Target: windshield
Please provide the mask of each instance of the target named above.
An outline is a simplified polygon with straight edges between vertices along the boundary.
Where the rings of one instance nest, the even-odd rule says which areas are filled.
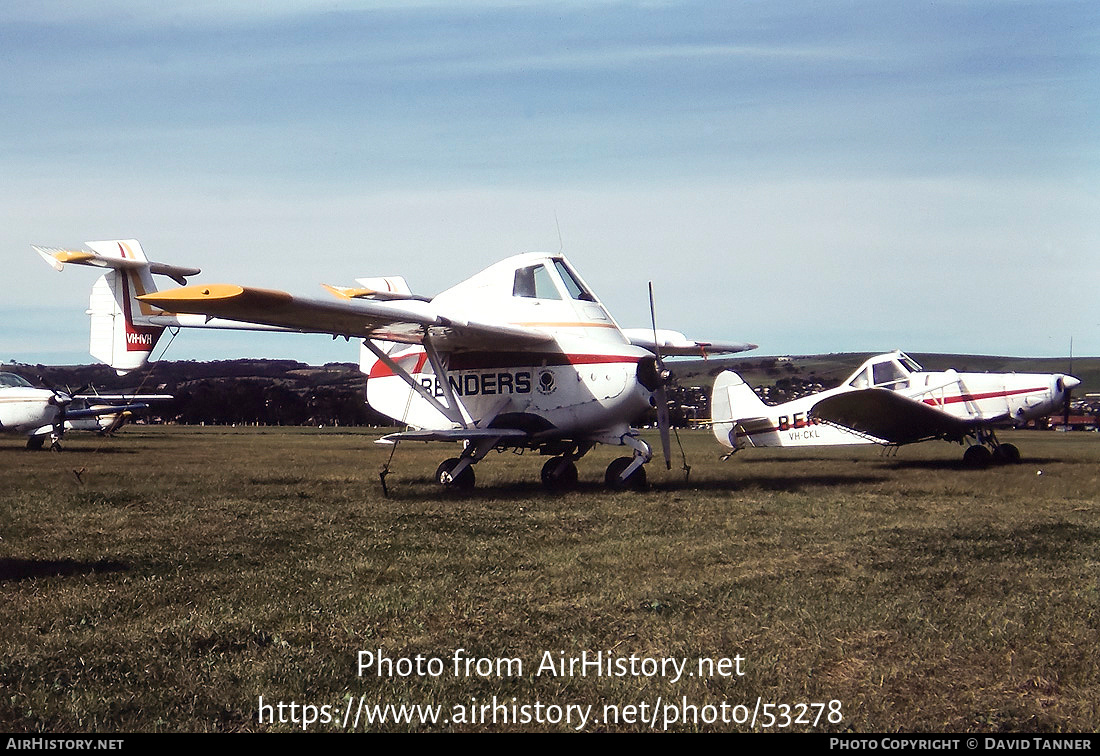
[[[0,388],[23,387],[33,387],[30,383],[16,374],[6,373],[0,373]]]

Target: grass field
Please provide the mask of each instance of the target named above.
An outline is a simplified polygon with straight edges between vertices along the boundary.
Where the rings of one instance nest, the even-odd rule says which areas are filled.
[[[651,465],[649,491],[611,494],[602,487],[603,468],[619,451],[601,447],[580,462],[581,485],[574,493],[548,494],[537,483],[542,457],[493,454],[478,467],[478,491],[463,498],[440,491],[430,476],[449,450],[437,444],[399,448],[384,498],[377,477],[388,451],[374,445],[375,432],[331,430],[131,427],[114,439],[71,436],[64,454],[24,452],[19,438],[0,439],[0,731],[249,731],[301,729],[301,725],[259,722],[259,702],[328,706],[334,722],[316,722],[309,730],[339,731],[349,703],[441,705],[449,723],[358,724],[358,730],[569,730],[578,722],[458,723],[453,705],[499,704],[593,707],[584,730],[651,730],[628,709],[609,722],[603,706],[647,705],[662,730],[672,702],[681,707],[669,730],[728,730],[770,729],[845,731],[1096,731],[1100,726],[1100,434],[1006,433],[1024,454],[1022,465],[978,471],[960,468],[961,448],[930,442],[883,459],[876,447],[811,450],[747,450],[726,461],[707,432],[681,433],[692,469],[689,481]],[[740,675],[535,675],[546,651],[555,659],[602,652],[618,658],[696,659],[742,658]],[[445,673],[401,676],[358,675],[358,651],[378,651],[389,658],[439,658]],[[473,658],[522,660],[523,667],[453,675],[455,649]],[[812,720],[820,710],[796,705],[839,701],[841,722],[830,722],[828,707],[814,726],[785,721],[779,703]],[[707,723],[724,701],[739,721]]]

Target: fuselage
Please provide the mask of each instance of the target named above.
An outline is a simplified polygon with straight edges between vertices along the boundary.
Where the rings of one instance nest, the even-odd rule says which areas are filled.
[[[55,423],[59,415],[59,408],[53,391],[33,387],[22,378],[10,373],[0,373],[0,430],[12,432],[28,433]]]
[[[519,428],[543,438],[589,436],[624,428],[651,407],[652,392],[639,382],[639,371],[652,370],[653,353],[631,344],[602,304],[562,257],[541,255],[520,255],[503,261],[435,297],[431,304],[462,319],[496,321],[546,332],[547,342],[534,346],[455,351],[442,356],[446,379],[438,375],[422,345],[403,347],[388,356],[437,399],[446,404],[448,389],[460,404],[469,423],[478,427]],[[456,424],[418,395],[389,366],[364,352],[363,369],[368,376],[367,399],[372,407],[402,423],[425,429],[451,429]]]
[[[783,446],[882,443],[877,439],[823,422],[813,416],[813,407],[825,398],[843,393],[871,388],[887,389],[963,420],[1000,425],[1017,425],[1061,411],[1068,392],[1080,382],[1076,378],[1062,374],[986,373],[960,373],[954,370],[926,371],[904,353],[892,352],[869,359],[840,386],[779,405],[752,404],[743,382],[720,378],[715,390],[726,394],[714,400],[720,405],[729,398],[730,418],[715,417],[714,432],[719,441],[728,446]]]

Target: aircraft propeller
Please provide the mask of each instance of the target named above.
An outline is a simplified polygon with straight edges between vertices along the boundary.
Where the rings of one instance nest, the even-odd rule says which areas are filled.
[[[63,435],[66,421],[67,407],[72,401],[72,396],[55,388],[50,387],[50,391],[54,394],[47,401],[58,408],[58,413],[53,424],[54,446],[59,448],[57,440]]]

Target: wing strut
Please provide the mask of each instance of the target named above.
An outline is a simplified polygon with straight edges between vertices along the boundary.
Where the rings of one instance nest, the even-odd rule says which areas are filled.
[[[407,383],[410,387],[449,420],[467,429],[468,425],[461,407],[457,402],[451,388],[448,373],[442,367],[438,354],[426,334],[424,341],[425,348],[437,377],[440,381],[445,392],[445,396],[451,404],[449,407],[443,404],[430,392],[422,385],[412,378],[409,373],[395,362],[369,339],[363,341],[364,345],[397,376]]]
[[[454,422],[460,423],[463,428],[468,428],[469,424],[465,417],[466,413],[462,413],[462,407],[455,395],[446,369],[443,365],[429,332],[425,332],[423,343],[426,353],[436,375],[441,382],[445,397],[449,406],[455,409],[458,416],[457,419],[450,414],[446,416]]]

